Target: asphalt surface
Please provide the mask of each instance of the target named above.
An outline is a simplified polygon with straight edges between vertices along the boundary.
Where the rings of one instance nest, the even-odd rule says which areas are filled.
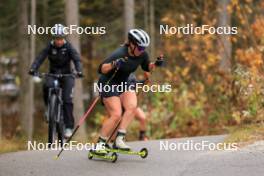
[[[263,148],[252,148],[233,151],[218,151],[205,149],[200,151],[194,150],[189,150],[170,148],[170,150],[160,150],[160,141],[139,142],[133,142],[129,143],[135,150],[139,150],[143,147],[148,148],[149,154],[146,159],[142,159],[138,156],[119,155],[117,162],[115,163],[99,160],[88,160],[87,155],[88,151],[65,151],[57,161],[52,158],[58,153],[55,151],[24,151],[0,155],[0,176],[44,176],[48,175],[57,176],[80,176],[78,175],[109,176],[161,176],[223,176],[227,175],[234,176],[257,176],[264,175],[264,152]],[[186,143],[186,142],[199,143],[205,141],[216,144],[223,141],[225,136],[204,136],[206,137],[183,138],[177,139],[163,140],[164,144],[166,141],[172,146],[176,146],[173,144]]]

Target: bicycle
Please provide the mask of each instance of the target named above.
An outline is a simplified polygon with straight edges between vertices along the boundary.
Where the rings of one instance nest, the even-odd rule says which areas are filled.
[[[62,93],[62,89],[60,86],[59,79],[63,78],[64,77],[76,77],[76,74],[73,73],[69,74],[62,74],[42,73],[35,73],[37,74],[33,76],[36,76],[40,78],[47,77],[51,77],[55,78],[53,81],[53,85],[50,89],[49,87],[48,98],[47,116],[48,124],[48,146],[50,147],[52,143],[54,143],[56,139],[57,136],[58,138],[58,142],[59,142],[61,146],[63,146],[64,140],[64,123],[63,112],[62,107],[63,109]]]

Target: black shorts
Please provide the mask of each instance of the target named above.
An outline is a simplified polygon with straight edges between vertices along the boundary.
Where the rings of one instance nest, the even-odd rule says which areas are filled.
[[[108,91],[104,89],[99,90],[99,92],[101,99],[102,104],[104,105],[103,102],[103,98],[107,98],[115,96],[119,97],[121,94],[127,91],[135,90],[135,86],[136,84],[135,80],[129,77],[128,79],[127,77],[127,81],[123,82],[119,82],[115,83],[116,82],[110,82],[110,83],[106,85],[106,83],[105,83],[107,79],[103,76],[101,76],[98,82],[98,85],[102,84],[101,88],[105,86],[108,86],[112,88],[110,89],[112,90]],[[118,86],[118,88],[114,88],[112,87]],[[120,90],[121,89],[123,90]]]
[[[119,91],[115,89],[114,90],[107,92],[109,91],[99,91],[101,101],[102,105],[104,105],[103,100],[103,98],[107,98],[116,96],[117,97],[118,97],[123,93],[127,91]],[[130,90],[136,90],[132,88],[131,88]],[[129,83],[128,85],[130,85]]]
[[[102,90],[99,90],[100,95],[102,98],[106,98],[116,96],[120,97],[119,96],[123,93],[128,91],[132,91],[135,90],[134,84],[130,84],[129,82],[123,82],[119,84],[107,84],[109,85],[102,84],[101,89]]]

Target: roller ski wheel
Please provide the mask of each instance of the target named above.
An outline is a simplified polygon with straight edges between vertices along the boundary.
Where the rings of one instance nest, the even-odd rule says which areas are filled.
[[[88,159],[91,160],[94,158],[103,159],[103,160],[112,161],[110,162],[115,163],[117,161],[118,157],[117,153],[113,152],[112,155],[97,153],[95,151],[91,150],[90,151],[88,154]]]
[[[147,148],[142,148],[139,153],[140,153],[140,157],[143,159],[144,159],[148,156],[148,152]]]
[[[90,161],[93,157],[93,155],[90,150],[88,154],[88,158]]]
[[[117,161],[118,157],[117,153],[112,153],[111,158],[112,156],[112,158],[111,162],[114,163]]]

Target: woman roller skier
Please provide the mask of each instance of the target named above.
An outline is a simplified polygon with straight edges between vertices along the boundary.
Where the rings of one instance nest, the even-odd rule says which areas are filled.
[[[137,70],[139,65],[144,71],[149,72],[155,68],[155,66],[160,66],[164,63],[162,59],[157,59],[155,63],[151,63],[145,48],[149,46],[150,42],[149,36],[144,30],[138,29],[131,29],[128,33],[128,41],[124,45],[120,47],[116,50],[105,60],[100,64],[98,71],[101,75],[98,82],[98,85],[103,87],[107,85],[108,88],[110,85],[111,91],[106,91],[105,89],[101,89],[100,92],[101,97],[107,111],[110,116],[103,124],[101,129],[99,138],[95,149],[95,153],[100,154],[106,154],[105,144],[110,135],[118,124],[120,122],[118,127],[116,139],[114,141],[113,147],[122,150],[130,150],[130,148],[124,141],[126,133],[126,129],[134,117],[136,112],[137,106],[137,99],[136,94],[134,90],[127,90],[124,87],[123,92],[118,90],[116,86],[129,86],[128,79],[129,75]],[[122,107],[124,108],[124,112],[122,114]]]
[[[139,107],[137,107],[135,113],[135,118],[139,123],[140,125],[139,130],[139,134],[138,139],[143,141],[147,141],[148,139],[146,135],[147,122],[146,115],[143,110]],[[143,80],[137,80],[137,79],[134,73],[131,73],[128,78],[128,85],[132,85],[136,86],[137,83],[142,84],[146,84],[149,80],[149,73],[147,72],[144,73],[145,79]],[[115,132],[115,133],[111,139],[112,143],[113,142],[117,134],[117,132]],[[122,112],[124,112],[124,108],[122,108]]]

